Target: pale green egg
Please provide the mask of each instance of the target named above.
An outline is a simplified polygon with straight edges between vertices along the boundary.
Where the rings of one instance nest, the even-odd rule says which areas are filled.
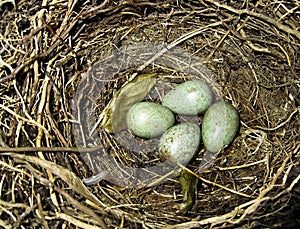
[[[238,130],[239,126],[239,118],[238,113],[234,107],[230,104],[222,101],[216,103],[209,107],[204,116],[202,124],[202,137],[204,145],[208,151],[213,152],[217,152],[232,142]]]
[[[175,113],[185,115],[194,115],[204,113],[208,108],[212,104],[214,95],[210,87],[206,82],[199,80],[189,80],[179,85],[167,93],[162,100],[162,105],[167,107]]]
[[[174,115],[171,110],[159,104],[154,103],[150,102],[140,102],[133,105],[129,110],[126,117],[126,122],[127,126],[131,133],[139,137],[145,138],[149,138],[161,135],[170,127],[174,125],[175,119]]]
[[[179,163],[184,165],[188,164],[198,150],[200,143],[201,135],[199,126],[193,123],[182,123],[177,125],[170,128],[161,136],[158,148],[158,152],[160,157],[165,160],[169,160],[173,163]]]

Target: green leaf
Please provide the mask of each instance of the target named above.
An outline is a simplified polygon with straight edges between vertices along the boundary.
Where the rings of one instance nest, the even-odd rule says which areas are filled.
[[[184,169],[183,169],[180,174],[179,181],[181,185],[182,189],[183,201],[181,204],[181,210],[185,213],[186,213],[193,207],[195,199],[195,195],[197,184],[198,179],[192,174],[186,170]]]
[[[117,132],[127,128],[126,125],[126,116],[127,112],[134,104],[143,100],[150,91],[155,84],[156,80],[155,78],[156,74],[152,73],[153,74],[144,74],[137,76],[131,81],[126,82],[115,94],[112,99],[104,110],[103,113],[103,119],[101,123],[105,130],[109,133]]]

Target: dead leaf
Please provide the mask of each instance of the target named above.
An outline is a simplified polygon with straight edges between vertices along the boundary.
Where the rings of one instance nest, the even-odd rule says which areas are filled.
[[[118,132],[126,128],[126,116],[127,112],[132,106],[134,104],[143,100],[150,91],[155,84],[156,80],[155,78],[156,74],[152,73],[153,74],[144,74],[137,76],[131,81],[126,82],[117,92],[107,106],[103,112],[104,112],[102,123],[102,125],[108,133]]]

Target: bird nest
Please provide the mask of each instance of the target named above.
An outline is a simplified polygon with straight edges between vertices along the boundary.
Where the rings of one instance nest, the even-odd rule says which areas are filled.
[[[207,0],[201,1],[41,1],[12,1],[0,1],[0,42],[1,46],[0,55],[0,160],[0,226],[4,228],[154,228],[283,227],[294,227],[300,224],[298,217],[300,188],[299,184],[300,174],[299,157],[300,153],[299,124],[300,85],[299,52],[300,35],[299,28],[299,2],[270,1],[240,2]],[[112,131],[117,120],[125,114],[118,109],[117,119],[111,118],[111,110],[115,109],[115,97],[124,93],[122,89],[131,82],[135,83],[143,77],[150,80],[142,91],[146,100],[160,103],[160,97],[175,84],[193,78],[205,80],[214,90],[216,97],[234,105],[240,115],[240,129],[233,142],[216,155],[207,154],[202,146],[193,160],[182,169],[197,180],[189,193],[194,196],[191,208],[184,212],[181,207],[186,197],[179,177],[163,177],[168,171],[160,168],[159,176],[149,177],[149,168],[163,162],[156,156],[157,138],[148,141],[131,136],[128,130]],[[136,179],[126,180],[123,175],[139,169],[138,177],[144,181],[137,186]],[[147,147],[148,153],[141,152],[139,147]],[[201,117],[183,117],[198,119],[201,123]],[[153,87],[146,89],[153,82]]]

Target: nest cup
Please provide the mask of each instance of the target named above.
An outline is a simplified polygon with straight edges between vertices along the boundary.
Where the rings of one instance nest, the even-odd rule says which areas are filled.
[[[158,103],[161,103],[161,99],[166,93],[177,85],[188,80],[197,79],[207,82],[213,91],[217,100],[221,99],[219,87],[213,78],[212,74],[204,64],[201,64],[201,59],[194,57],[189,53],[179,47],[175,47],[169,50],[165,44],[155,43],[143,43],[121,48],[102,60],[97,61],[90,69],[87,74],[87,78],[82,82],[77,92],[77,98],[80,98],[80,103],[76,102],[74,104],[85,104],[78,109],[74,109],[74,115],[80,114],[82,131],[80,135],[75,135],[78,146],[84,142],[93,142],[97,145],[101,145],[101,149],[92,156],[84,153],[82,155],[84,159],[96,174],[104,171],[108,171],[109,176],[103,177],[103,179],[120,186],[127,187],[143,187],[164,182],[173,176],[172,170],[176,167],[170,165],[175,163],[160,160],[157,154],[158,138],[141,139],[131,134],[127,129],[125,119],[128,108],[126,104],[132,97],[137,97],[138,90],[145,94],[145,98],[139,98],[140,100]],[[176,120],[177,124],[182,122],[191,121],[199,125],[201,124],[201,117],[177,115]],[[118,97],[112,97],[112,87],[115,91],[129,84],[128,83],[139,84],[126,94],[120,92]],[[154,84],[150,91],[143,91],[148,82],[147,74],[152,76],[150,78],[154,79]],[[156,56],[138,75],[134,70],[143,65]],[[90,92],[84,97],[82,89]],[[136,83],[140,76],[146,78]],[[114,102],[115,106],[111,106],[110,100]],[[75,124],[74,129],[79,128]],[[103,120],[98,120],[100,116]],[[203,171],[200,166],[199,170]],[[151,75],[154,71],[155,75]],[[118,101],[121,100],[120,105]]]

